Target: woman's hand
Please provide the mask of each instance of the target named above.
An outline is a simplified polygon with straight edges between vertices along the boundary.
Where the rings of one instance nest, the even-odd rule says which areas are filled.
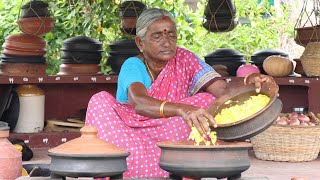
[[[245,77],[244,82],[244,84],[254,84],[256,88],[256,92],[259,93],[261,89],[261,83],[264,82],[270,83],[274,81],[272,77],[267,75],[255,73],[253,73]]]
[[[204,135],[209,135],[211,131],[209,126],[217,127],[217,125],[212,115],[205,110],[206,109],[196,107],[194,106],[188,106],[182,113],[182,118],[186,121],[190,128],[194,127],[192,126],[196,127],[199,132]]]

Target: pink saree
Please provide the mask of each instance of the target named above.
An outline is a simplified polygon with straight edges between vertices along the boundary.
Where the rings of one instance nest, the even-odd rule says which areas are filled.
[[[136,114],[131,105],[119,103],[110,93],[104,91],[94,95],[90,100],[87,111],[86,120],[86,125],[95,126],[98,130],[98,137],[107,141],[131,153],[127,160],[128,169],[124,174],[124,178],[161,177],[166,177],[170,174],[159,167],[160,149],[156,145],[157,142],[164,141],[176,141],[187,140],[191,130],[181,117],[174,117],[153,119]],[[179,102],[205,108],[215,99],[210,93],[198,93],[201,87],[215,77],[220,77],[213,69],[192,53],[185,49],[177,48],[177,55],[171,60],[170,60],[148,90],[148,94],[153,97],[162,100],[166,100],[170,102]]]

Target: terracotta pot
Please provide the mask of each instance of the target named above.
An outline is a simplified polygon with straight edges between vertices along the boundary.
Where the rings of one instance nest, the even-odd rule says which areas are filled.
[[[41,50],[45,49],[46,45],[46,44],[45,40],[38,36],[34,35],[27,34],[23,33],[18,33],[20,34],[14,34],[10,35],[5,38],[5,42],[3,46],[4,48],[6,47],[10,47],[14,49],[21,49],[29,51],[30,50],[34,51],[35,50]]]
[[[13,76],[20,76],[18,77],[25,76],[30,76],[32,77],[37,76],[37,77],[46,75],[46,64],[19,63],[9,63],[1,62],[0,65],[0,75]]]
[[[161,142],[156,145],[161,149],[160,161],[159,164],[161,168],[175,175],[180,177],[195,178],[213,177],[218,178],[233,177],[239,175],[250,167],[250,160],[248,154],[248,149],[253,146],[249,143],[243,142],[237,142],[231,143],[219,141],[217,145],[213,145],[209,146],[202,145],[196,146],[193,141],[183,141],[179,142]]]
[[[101,70],[100,66],[97,64],[62,64],[61,63],[59,73],[58,71],[57,75],[96,75],[101,74],[100,70]]]
[[[42,35],[51,31],[54,27],[54,19],[50,17],[31,17],[29,18],[23,18],[19,19],[17,23],[18,23],[20,30],[25,33],[35,35]]]
[[[33,52],[29,51],[24,51],[9,49],[5,48],[3,51],[3,55],[4,54],[8,56],[14,56],[23,57],[38,56],[44,56],[46,53],[46,51]]]
[[[126,33],[127,34],[135,35],[136,33],[136,25],[137,17],[123,17],[121,20],[120,29],[121,27],[122,32]]]
[[[318,26],[309,27],[295,28],[295,30],[296,34],[294,39],[296,43],[302,46],[306,47],[309,42],[320,42],[320,25],[316,25]]]
[[[9,128],[7,124],[7,123],[0,121],[0,179],[3,180],[10,180],[15,179],[21,176],[22,168],[22,154],[19,152],[17,150],[7,139],[9,135]]]
[[[48,155],[51,157],[50,170],[55,177],[61,176],[74,177],[93,177],[97,178],[102,177],[121,176],[123,172],[127,170],[126,158],[131,154],[126,151],[121,149],[116,146],[101,139],[97,138],[97,128],[90,126],[85,126],[80,129],[81,137],[74,139],[59,146],[48,150]]]

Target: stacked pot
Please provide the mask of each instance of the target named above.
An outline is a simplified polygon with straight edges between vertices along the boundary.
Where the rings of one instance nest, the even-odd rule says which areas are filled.
[[[266,73],[263,68],[263,64],[264,60],[270,56],[277,55],[282,57],[289,58],[289,54],[281,50],[275,49],[263,49],[265,50],[261,50],[257,51],[251,55],[251,59],[250,63],[256,65],[259,69],[261,73],[266,74]]]
[[[77,37],[72,37],[68,39],[64,40],[63,45],[61,49],[61,57],[62,63],[60,66],[60,70],[58,75],[74,75],[78,74],[87,75],[95,75],[100,73],[100,67],[99,65],[102,58],[102,43],[97,40],[96,39],[84,36],[75,36]]]
[[[236,76],[236,72],[239,67],[244,64],[246,64],[246,60],[244,58],[244,54],[242,54],[239,52],[235,50],[227,48],[220,48],[222,49],[218,49],[210,53],[205,56],[205,62],[211,66],[222,65],[226,66],[228,70],[228,74],[231,76]]]
[[[109,45],[111,52],[110,50],[109,56],[107,60],[107,65],[110,65],[114,74],[119,74],[122,64],[124,63],[127,58],[135,56],[139,54],[139,49],[136,45],[134,40],[123,39],[112,43]]]
[[[136,34],[136,22],[138,17],[146,7],[146,5],[141,2],[137,1],[125,1],[119,5],[119,9],[121,20],[120,27],[121,31],[125,33],[125,34],[134,35]]]
[[[232,0],[209,0],[205,9],[204,13],[205,17],[205,21],[203,25],[206,29],[212,32],[225,32],[233,30],[236,27],[238,23],[235,16],[236,14],[236,9],[234,4]]]
[[[21,17],[18,21],[19,28],[24,33],[20,33],[7,36],[3,45],[4,50],[1,57],[0,70],[0,74],[4,75],[23,76],[37,76],[46,74],[46,67],[44,55],[46,54],[46,42],[39,36],[51,31],[54,26],[54,21],[50,16],[47,3],[40,1],[30,1],[21,7]]]

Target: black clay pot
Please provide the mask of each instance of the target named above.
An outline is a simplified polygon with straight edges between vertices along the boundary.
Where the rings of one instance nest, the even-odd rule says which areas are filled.
[[[250,63],[256,65],[259,69],[262,74],[266,74],[266,73],[263,68],[263,63],[266,58],[273,55],[279,55],[283,57],[288,58],[289,56],[287,52],[281,50],[275,49],[263,49],[265,50],[261,50],[257,51],[251,55],[251,59]]]
[[[203,27],[207,29],[208,31],[213,32],[227,32],[232,30],[237,26],[238,22],[235,18],[227,18],[211,17],[213,18],[209,18],[203,23]]]
[[[236,72],[239,66],[240,66],[247,63],[246,62],[244,58],[244,54],[242,54],[239,52],[233,49],[227,48],[220,48],[210,53],[205,56],[205,62],[211,66],[214,65],[224,65],[226,66],[228,70],[228,74],[231,76],[236,76]]]
[[[12,87],[8,87],[10,91],[7,97],[3,97],[6,98],[7,98],[7,102],[5,106],[5,108],[2,114],[0,121],[6,122],[10,128],[10,132],[12,132],[16,126],[18,120],[20,108],[20,104],[19,97],[17,93]]]
[[[1,62],[10,63],[33,63],[44,64],[46,60],[46,58],[42,56],[26,57],[18,57],[2,55],[1,58]]]
[[[73,60],[73,63],[71,64],[99,64],[101,60],[102,57],[101,52],[94,52],[76,51],[72,51],[62,50],[61,53],[61,59],[64,59]]]
[[[111,51],[126,52],[128,50],[134,50],[139,51],[139,50],[134,40],[122,39],[124,40],[119,40],[114,42],[109,45],[109,46],[111,50]]]
[[[21,12],[21,16],[22,18],[35,17],[47,17],[51,16],[51,15],[48,9],[48,3],[41,1],[29,1],[29,2],[25,4],[21,7],[22,11]]]
[[[216,17],[234,17],[236,13],[236,9],[234,4],[232,0],[209,0],[204,12],[204,14],[206,17],[210,17],[214,15]]]
[[[108,59],[107,60],[107,65],[110,65],[113,72],[113,73],[118,74],[119,74],[122,64],[130,57],[133,57],[137,55],[136,53],[136,55],[132,54],[115,54],[113,55],[109,55]]]
[[[120,4],[118,9],[121,17],[138,17],[142,12],[142,11],[146,9],[146,5],[144,3],[137,1],[124,1],[124,2]]]
[[[63,41],[62,50],[71,51],[79,51],[94,52],[98,52],[102,51],[102,43],[97,40],[96,39],[84,36],[77,36],[65,40]]]

